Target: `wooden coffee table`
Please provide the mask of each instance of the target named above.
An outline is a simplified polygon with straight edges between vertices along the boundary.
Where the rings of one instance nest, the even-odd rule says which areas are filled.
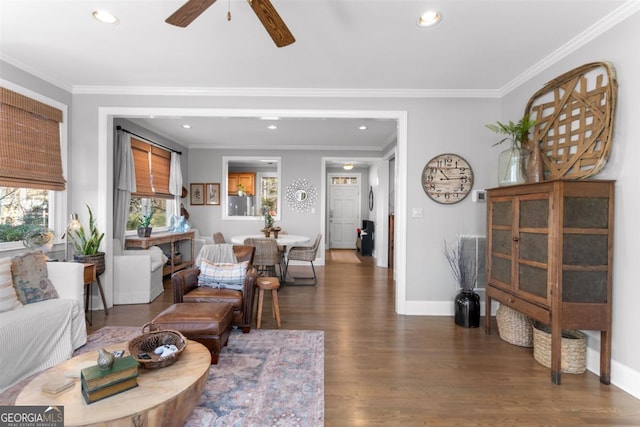
[[[16,399],[15,405],[41,405],[64,406],[65,425],[82,426],[100,425],[105,426],[137,425],[160,426],[182,426],[197,404],[207,379],[210,365],[210,352],[202,344],[189,340],[181,357],[171,365],[160,369],[144,369],[140,368],[137,387],[93,403],[89,405],[84,400],[81,394],[79,371],[83,368],[96,363],[97,357],[97,350],[79,355],[43,372],[31,381],[22,391]],[[71,373],[77,374],[74,386],[57,394],[49,394],[41,390],[43,385],[50,381],[63,378]],[[127,342],[104,347],[109,350],[127,349]]]

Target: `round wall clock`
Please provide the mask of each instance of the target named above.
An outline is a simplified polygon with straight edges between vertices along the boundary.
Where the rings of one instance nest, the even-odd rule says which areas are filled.
[[[468,195],[473,185],[473,172],[468,162],[459,155],[447,153],[436,156],[429,161],[424,167],[421,179],[423,188],[428,197],[437,202],[443,204],[452,204],[460,202]]]

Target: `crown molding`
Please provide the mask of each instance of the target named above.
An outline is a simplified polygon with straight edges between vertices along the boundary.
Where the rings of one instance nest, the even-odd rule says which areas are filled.
[[[499,97],[503,97],[545,70],[563,59],[597,37],[614,27],[640,10],[640,1],[634,0],[628,0],[628,1],[572,39],[524,72],[503,87],[499,91]]]
[[[501,95],[499,90],[483,89],[440,89],[436,90],[428,89],[351,89],[329,88],[248,88],[238,87],[234,88],[212,87],[173,87],[115,86],[74,86],[72,94],[114,95],[188,96],[247,97],[291,97],[354,98],[497,98]]]
[[[237,151],[250,150],[267,150],[286,151],[290,150],[303,151],[357,151],[380,152],[384,149],[384,147],[374,146],[347,146],[343,145],[337,146],[315,145],[317,146],[291,145],[245,145],[241,146],[230,144],[204,145],[199,144],[186,146],[190,149],[211,149],[215,150],[226,149],[232,149]]]

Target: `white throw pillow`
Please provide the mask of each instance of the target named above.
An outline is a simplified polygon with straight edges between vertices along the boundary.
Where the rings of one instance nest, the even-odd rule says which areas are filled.
[[[23,305],[18,299],[17,295],[13,286],[11,268],[11,258],[7,257],[5,258],[0,258],[0,312],[4,312],[12,310]]]

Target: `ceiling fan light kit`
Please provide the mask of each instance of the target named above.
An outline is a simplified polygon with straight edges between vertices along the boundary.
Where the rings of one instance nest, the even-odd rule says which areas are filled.
[[[294,37],[280,16],[269,0],[247,0],[250,6],[278,48],[292,44],[296,41]],[[186,27],[190,24],[217,0],[188,0],[185,4],[164,21],[170,24],[181,27]],[[226,19],[230,20],[229,12]]]

